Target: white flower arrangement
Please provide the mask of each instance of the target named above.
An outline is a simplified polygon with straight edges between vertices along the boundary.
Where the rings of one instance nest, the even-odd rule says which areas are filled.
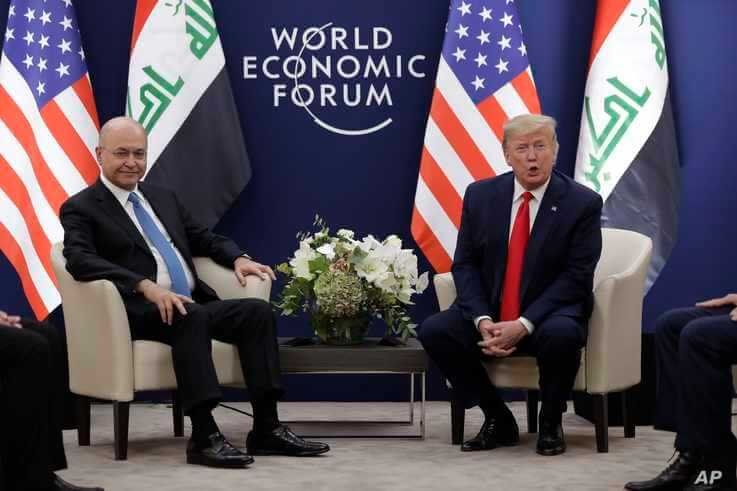
[[[407,312],[407,306],[412,305],[412,296],[423,292],[428,287],[428,272],[418,275],[417,257],[411,249],[402,249],[402,241],[397,235],[391,235],[380,241],[371,234],[357,241],[354,232],[347,229],[340,229],[333,235],[320,217],[316,215],[314,225],[319,229],[315,234],[301,232],[297,235],[299,247],[288,261],[277,266],[277,270],[287,276],[288,280],[276,305],[285,316],[293,315],[302,310],[330,320],[361,316],[382,318],[387,324],[387,334],[393,333],[405,340],[410,336],[416,336],[415,327]]]

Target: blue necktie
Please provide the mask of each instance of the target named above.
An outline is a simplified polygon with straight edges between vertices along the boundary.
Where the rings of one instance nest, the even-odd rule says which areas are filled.
[[[191,292],[189,288],[185,272],[181,263],[178,258],[174,249],[162,232],[157,226],[152,218],[142,205],[139,196],[134,193],[130,193],[128,201],[132,203],[136,217],[144,233],[157,250],[162,257],[168,269],[171,280],[171,290],[176,293],[187,296],[191,296]]]

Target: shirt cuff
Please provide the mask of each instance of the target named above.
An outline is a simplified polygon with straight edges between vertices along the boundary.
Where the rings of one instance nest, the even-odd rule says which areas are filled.
[[[243,253],[237,257],[242,257],[249,260],[252,260],[251,256],[247,255],[249,254]]]
[[[519,317],[518,321],[522,323],[523,325],[527,330],[529,334],[532,334],[535,328],[534,324],[532,322],[527,319],[523,317]]]
[[[493,319],[490,316],[486,315],[481,315],[483,316],[479,316],[474,319],[474,324],[477,330],[480,322],[485,319],[491,320],[493,323]]]

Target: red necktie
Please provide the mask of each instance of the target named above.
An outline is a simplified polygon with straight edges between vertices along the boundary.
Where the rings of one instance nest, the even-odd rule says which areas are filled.
[[[509,243],[506,268],[502,292],[502,299],[500,317],[501,321],[515,320],[519,318],[520,312],[520,288],[525,252],[529,236],[530,228],[529,201],[534,196],[529,192],[525,192],[522,196],[523,200],[519,207],[515,218]]]

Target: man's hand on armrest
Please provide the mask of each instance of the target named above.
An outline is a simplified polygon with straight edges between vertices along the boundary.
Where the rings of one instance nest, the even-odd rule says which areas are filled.
[[[250,274],[258,275],[263,280],[270,278],[275,281],[276,277],[273,271],[269,266],[261,264],[252,260],[252,259],[241,256],[234,261],[234,270],[236,277],[242,286],[246,286],[246,277]]]
[[[143,295],[149,301],[155,304],[158,308],[163,322],[168,325],[172,324],[174,317],[174,307],[183,316],[187,314],[184,303],[195,303],[191,298],[186,296],[177,294],[160,286],[149,279],[144,279],[136,285],[135,290]]]

